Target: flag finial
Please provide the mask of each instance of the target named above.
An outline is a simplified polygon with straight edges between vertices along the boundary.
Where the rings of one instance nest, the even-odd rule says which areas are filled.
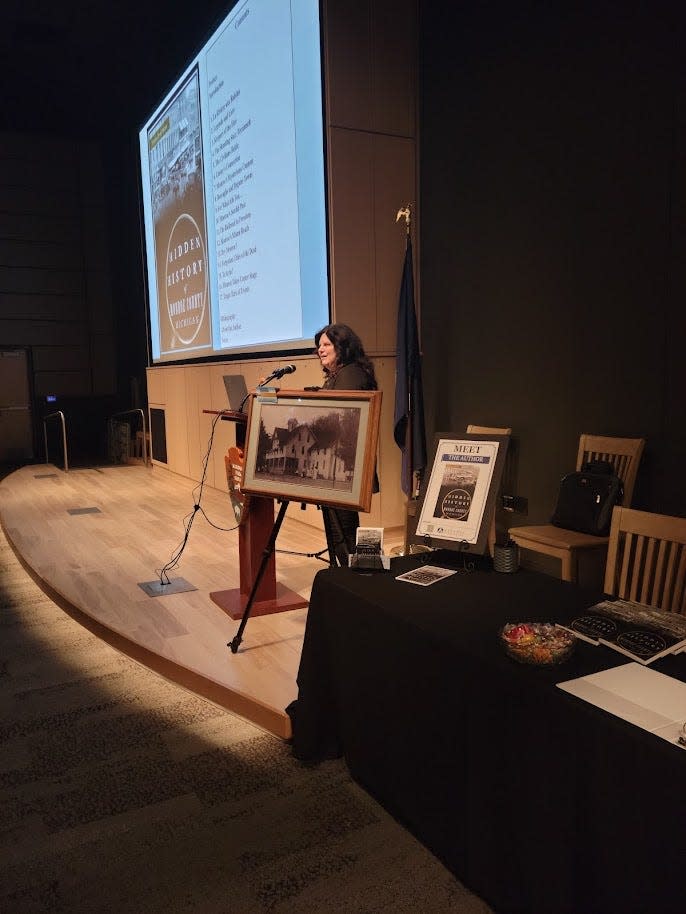
[[[400,219],[404,217],[406,223],[407,233],[409,234],[410,230],[411,220],[411,204],[408,203],[405,207],[398,210],[396,217],[396,223],[400,221]]]

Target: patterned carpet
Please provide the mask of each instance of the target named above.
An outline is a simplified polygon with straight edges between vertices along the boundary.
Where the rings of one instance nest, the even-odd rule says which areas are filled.
[[[489,909],[458,882],[350,779],[340,760],[310,767],[293,759],[287,744],[155,675],[98,640],[47,598],[23,569],[0,530],[0,913],[29,914],[36,912],[155,912],[320,914],[334,910],[340,914],[488,914]]]

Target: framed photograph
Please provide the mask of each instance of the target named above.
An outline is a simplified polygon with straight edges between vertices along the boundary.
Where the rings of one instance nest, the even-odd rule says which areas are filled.
[[[439,434],[435,436],[430,474],[423,484],[418,507],[416,528],[411,538],[412,542],[439,548],[446,548],[475,553],[485,553],[489,527],[495,508],[509,442],[509,436],[465,434],[461,435]]]
[[[251,396],[245,447],[245,463],[242,491],[248,494],[369,512],[371,503],[382,393],[378,391],[325,391],[279,390],[268,396]]]

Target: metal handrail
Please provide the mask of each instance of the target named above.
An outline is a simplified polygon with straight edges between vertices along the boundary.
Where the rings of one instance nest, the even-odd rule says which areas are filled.
[[[64,463],[64,471],[68,473],[68,457],[67,448],[66,427],[64,415],[62,411],[58,411],[47,415],[43,418],[44,436],[46,463],[49,463],[47,427],[47,420],[59,417],[61,421],[63,445]]]
[[[136,408],[132,409],[126,410],[113,414],[110,418],[110,420],[120,417],[132,414],[140,414],[141,418],[143,435],[143,457],[145,466],[149,465],[148,448],[147,443],[148,437],[144,410],[140,408]]]

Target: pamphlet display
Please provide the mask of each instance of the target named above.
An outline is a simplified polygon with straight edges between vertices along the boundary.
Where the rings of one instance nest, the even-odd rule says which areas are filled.
[[[359,571],[384,571],[390,569],[390,557],[383,554],[384,529],[379,527],[358,527],[356,531],[356,539],[355,552],[349,555],[349,567]]]

